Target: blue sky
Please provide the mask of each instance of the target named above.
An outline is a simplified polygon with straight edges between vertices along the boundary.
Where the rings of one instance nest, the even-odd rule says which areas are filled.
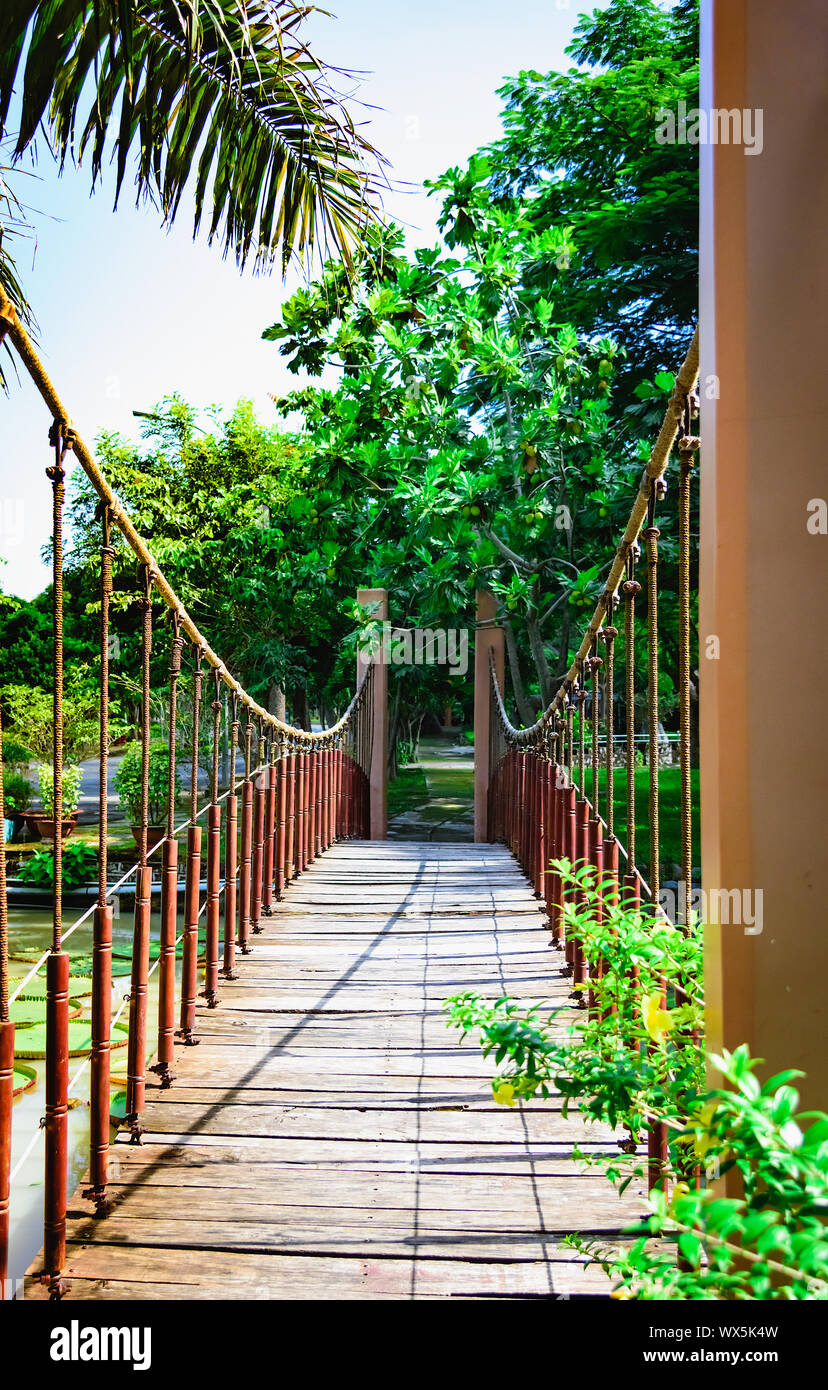
[[[36,239],[21,252],[20,265],[39,320],[44,363],[79,431],[91,443],[100,428],[138,434],[132,409],[149,410],[163,395],[177,391],[199,407],[217,403],[228,409],[241,397],[253,399],[263,419],[276,418],[268,393],[296,383],[283,366],[274,345],[261,342],[261,331],[278,317],[280,304],[297,281],[243,275],[202,237],[194,244],[185,197],[175,229],[165,233],[153,208],[133,208],[126,183],[118,211],[113,213],[111,179],[90,198],[88,171],[68,169],[60,179],[44,147],[33,178],[17,179],[17,192],[39,211],[35,217]],[[368,122],[368,135],[390,160],[389,178],[414,190],[387,195],[387,211],[408,225],[411,245],[434,242],[437,205],[422,190],[422,181],[460,162],[500,132],[498,88],[504,77],[530,67],[547,70],[565,65],[564,52],[580,10],[604,7],[560,0],[526,0],[507,9],[493,0],[340,0],[337,17],[313,16],[307,31],[316,52],[328,62],[362,74],[353,85],[356,101],[353,115]],[[0,400],[0,557],[0,588],[32,598],[50,579],[39,553],[49,534],[47,416],[27,379]]]

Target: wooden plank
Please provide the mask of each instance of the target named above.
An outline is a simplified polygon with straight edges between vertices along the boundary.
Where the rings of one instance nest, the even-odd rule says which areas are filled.
[[[553,1260],[480,1262],[446,1260],[323,1258],[214,1252],[208,1261],[194,1261],[189,1253],[183,1262],[179,1251],[141,1247],[127,1248],[95,1243],[68,1247],[66,1275],[73,1282],[68,1299],[75,1297],[75,1280],[113,1281],[126,1280],[155,1289],[154,1298],[185,1275],[190,1287],[211,1298],[321,1299],[498,1296],[503,1297],[540,1296],[605,1290],[605,1281],[583,1267],[583,1261],[562,1248]],[[26,1297],[42,1297],[40,1288],[32,1282],[27,1285]],[[113,1297],[131,1297],[117,1292]]]

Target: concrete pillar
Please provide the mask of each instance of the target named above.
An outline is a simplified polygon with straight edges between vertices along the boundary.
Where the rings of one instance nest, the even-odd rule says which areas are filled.
[[[746,933],[744,923],[710,925],[705,945],[709,1048],[747,1043],[770,1072],[796,1066],[808,1074],[800,1089],[806,1106],[828,1108],[825,977],[828,964],[828,902],[821,878],[828,806],[828,636],[828,537],[816,518],[828,498],[828,390],[826,386],[828,171],[824,157],[825,73],[828,68],[828,10],[820,0],[703,0],[702,109],[762,111],[762,153],[746,154],[744,144],[701,146],[701,401],[700,705],[702,865],[710,919],[712,891],[762,895],[760,920]]]
[[[502,628],[496,624],[496,599],[489,591],[476,591],[476,606],[474,716],[474,837],[476,842],[486,842],[489,838],[487,826],[487,795],[491,769],[489,760],[490,696],[490,653],[494,654],[496,674],[502,692],[504,684],[504,636]]]
[[[376,663],[373,682],[373,734],[370,782],[370,839],[385,840],[387,833],[387,767],[388,745],[388,664],[381,660]],[[383,588],[357,590],[357,601],[363,607],[370,610],[370,616],[377,621],[386,621],[389,615],[387,590]],[[358,654],[357,661],[357,680],[361,678],[365,658]]]

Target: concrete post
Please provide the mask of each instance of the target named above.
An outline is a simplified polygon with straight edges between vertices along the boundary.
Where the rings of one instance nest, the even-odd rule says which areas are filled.
[[[373,682],[373,733],[370,784],[370,839],[375,840],[385,839],[387,834],[387,767],[388,745],[388,666],[386,661],[380,660],[376,663]],[[379,621],[386,621],[389,615],[387,590],[383,588],[371,589],[357,589],[357,601],[364,608],[370,608],[370,616]],[[361,679],[365,659],[358,653],[357,662],[357,680]]]
[[[825,324],[828,319],[828,262],[825,255],[828,191],[824,157],[825,73],[828,66],[828,11],[821,0],[703,0],[702,110],[753,115],[753,134],[761,117],[762,148],[746,154],[745,142],[701,145],[701,405],[700,702],[702,863],[709,921],[726,905],[730,921],[708,927],[706,942],[707,1038],[711,1051],[747,1042],[769,1073],[793,1066],[808,1073],[800,1088],[806,1108],[828,1106],[826,891],[821,878],[828,807],[828,643],[825,624],[828,571],[826,444],[828,437],[828,392],[825,387]],[[743,921],[732,921],[738,903]]]
[[[474,714],[474,838],[476,842],[488,842],[487,796],[490,777],[490,652],[494,655],[496,673],[501,692],[504,685],[504,636],[502,628],[496,624],[496,603],[494,595],[487,591],[477,591],[476,603]]]

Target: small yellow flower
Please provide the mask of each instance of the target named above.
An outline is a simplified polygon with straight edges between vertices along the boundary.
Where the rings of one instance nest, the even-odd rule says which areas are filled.
[[[620,1288],[611,1291],[609,1296],[613,1299],[622,1300],[631,1300],[633,1296],[629,1288],[618,1287]]]
[[[718,1101],[711,1101],[697,1113],[689,1118],[688,1127],[693,1128],[695,1132],[693,1142],[694,1152],[699,1161],[703,1162],[709,1149],[718,1142],[715,1136],[710,1133],[711,1124],[718,1107]]]
[[[508,1082],[502,1082],[494,1089],[493,1093],[496,1103],[512,1107],[515,1105],[515,1086]]]
[[[663,1043],[665,1036],[674,1025],[675,1020],[670,1012],[665,1010],[661,1006],[661,992],[654,992],[644,997],[641,1008],[642,1016],[645,1028],[650,1038],[658,1044]]]
[[[668,1209],[668,1215],[676,1217],[676,1205],[678,1201],[689,1193],[690,1189],[688,1184],[683,1182],[675,1183]]]

